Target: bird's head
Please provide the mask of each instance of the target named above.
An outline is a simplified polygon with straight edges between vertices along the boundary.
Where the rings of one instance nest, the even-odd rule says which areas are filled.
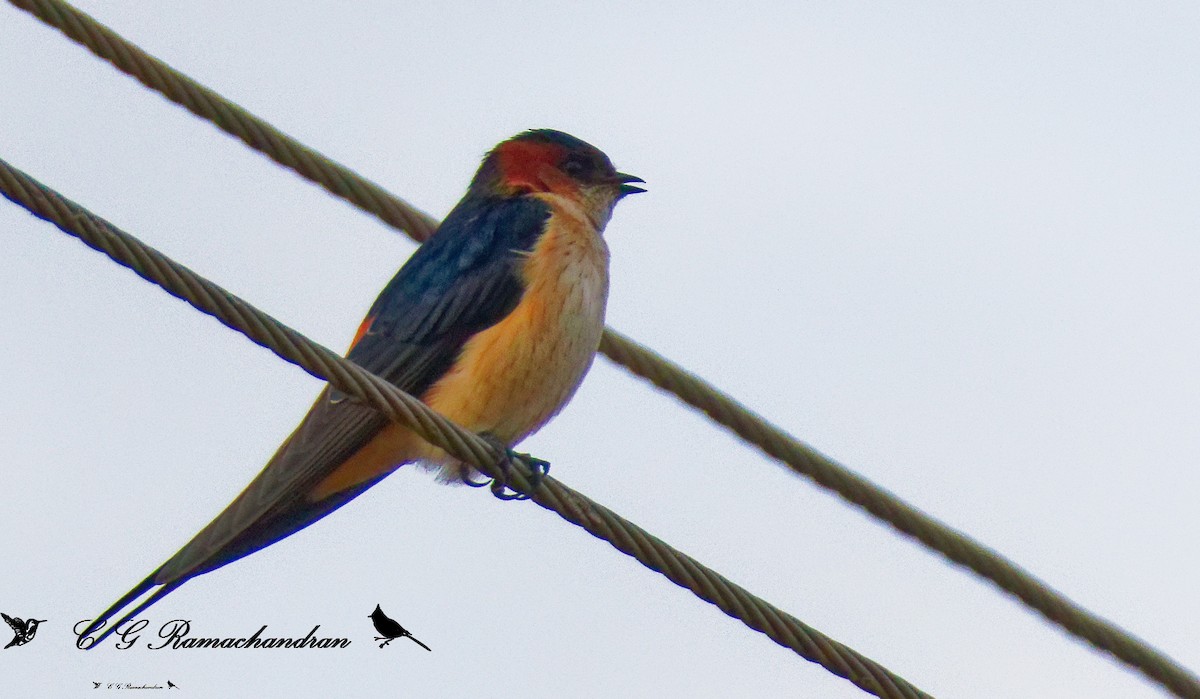
[[[616,171],[607,155],[593,146],[571,135],[551,129],[536,129],[524,132],[497,145],[485,158],[471,185],[471,190],[479,194],[510,197],[544,193],[567,197],[580,205],[594,218],[606,221],[615,203],[624,196],[646,191],[632,184],[645,182],[641,178]]]
[[[378,603],[375,609],[369,616],[369,618],[375,618],[379,617],[384,616],[384,612],[382,611],[381,607]]]

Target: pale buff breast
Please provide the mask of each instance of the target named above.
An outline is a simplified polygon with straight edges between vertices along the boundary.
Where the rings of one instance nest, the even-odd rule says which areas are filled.
[[[522,273],[526,288],[518,305],[505,319],[467,341],[455,366],[421,397],[428,406],[471,431],[489,433],[513,445],[542,426],[561,409],[576,391],[591,363],[603,333],[608,284],[608,249],[597,229],[607,218],[588,218],[586,210],[569,199],[550,194],[537,195],[552,207],[547,229],[523,263]],[[313,502],[415,460],[431,467],[441,467],[440,478],[451,482],[469,474],[470,469],[400,425],[391,424],[308,494]],[[610,199],[587,209],[606,213],[611,207]]]
[[[525,259],[521,270],[526,287],[519,305],[502,321],[468,340],[454,369],[436,383],[423,398],[428,405],[455,422],[473,431],[490,433],[506,443],[514,444],[541,427],[566,404],[578,387],[592,362],[603,332],[608,286],[608,251],[605,242],[583,211],[569,201],[553,195],[541,195],[552,207],[546,231]],[[447,467],[442,475],[450,479],[462,474],[451,458],[431,446],[422,456],[426,462]]]

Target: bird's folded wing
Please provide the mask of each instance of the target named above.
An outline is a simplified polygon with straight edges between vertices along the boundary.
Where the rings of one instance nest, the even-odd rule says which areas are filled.
[[[521,254],[531,249],[549,214],[544,204],[532,199],[480,204],[466,200],[449,215],[438,233],[419,249],[383,291],[371,309],[347,358],[409,393],[420,396],[447,371],[470,336],[502,320],[519,302],[523,287],[520,275]],[[327,387],[304,419],[259,474],[230,505],[154,574],[154,584],[172,583],[223,564],[286,536],[333,510],[306,502],[307,493],[383,430],[388,420],[375,410]],[[271,537],[258,542],[254,533],[271,528]],[[281,531],[269,526],[286,516],[287,522]],[[256,540],[247,548],[246,537]]]

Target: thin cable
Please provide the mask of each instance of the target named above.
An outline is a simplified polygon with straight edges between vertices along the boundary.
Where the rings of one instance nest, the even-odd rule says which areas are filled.
[[[505,456],[485,440],[445,419],[410,395],[284,325],[214,283],[198,275],[0,160],[0,194],[167,291],[334,387],[365,402],[490,477],[505,478],[514,489],[529,494],[532,488],[529,465],[514,463],[506,475],[498,465]],[[924,698],[929,696],[881,665],[825,635],[757,597],[602,506],[546,475],[530,499],[601,539],[753,629],[872,694],[889,698]]]
[[[1190,671],[1115,624],[1087,611],[1001,555],[918,510],[855,472],[812,449],[744,407],[723,392],[670,361],[608,327],[599,350],[613,361],[677,396],[788,467],[959,564],[985,578],[1065,630],[1123,662],[1181,696],[1200,696],[1200,681]],[[422,242],[436,226],[435,220],[378,186],[294,140],[257,117],[153,57],[86,14],[60,0],[8,0],[12,4],[37,16],[104,60],[269,157]]]

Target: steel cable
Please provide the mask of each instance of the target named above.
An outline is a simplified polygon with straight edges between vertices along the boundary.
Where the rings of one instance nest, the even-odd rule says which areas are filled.
[[[533,490],[529,465],[513,463],[506,472],[499,466],[506,456],[481,437],[453,424],[415,398],[284,325],[214,283],[198,275],[0,160],[0,194],[186,302],[316,377],[375,408],[490,477],[504,479],[517,491],[532,494],[530,500],[579,526],[750,627],[870,693],[880,697],[913,699],[929,696],[879,664],[769,604],[595,502],[546,475]]]
[[[1200,678],[1120,627],[1086,610],[1001,555],[908,504],[853,471],[823,455],[761,418],[715,387],[631,339],[607,327],[600,351],[617,363],[676,396],[793,470],[807,477],[949,559],[977,573],[1073,635],[1106,652],[1183,697],[1200,699]],[[8,0],[11,4],[26,10],[121,70],[269,157],[422,242],[436,228],[436,221],[377,185],[298,142],[233,103],[148,54],[97,21],[62,0]]]

